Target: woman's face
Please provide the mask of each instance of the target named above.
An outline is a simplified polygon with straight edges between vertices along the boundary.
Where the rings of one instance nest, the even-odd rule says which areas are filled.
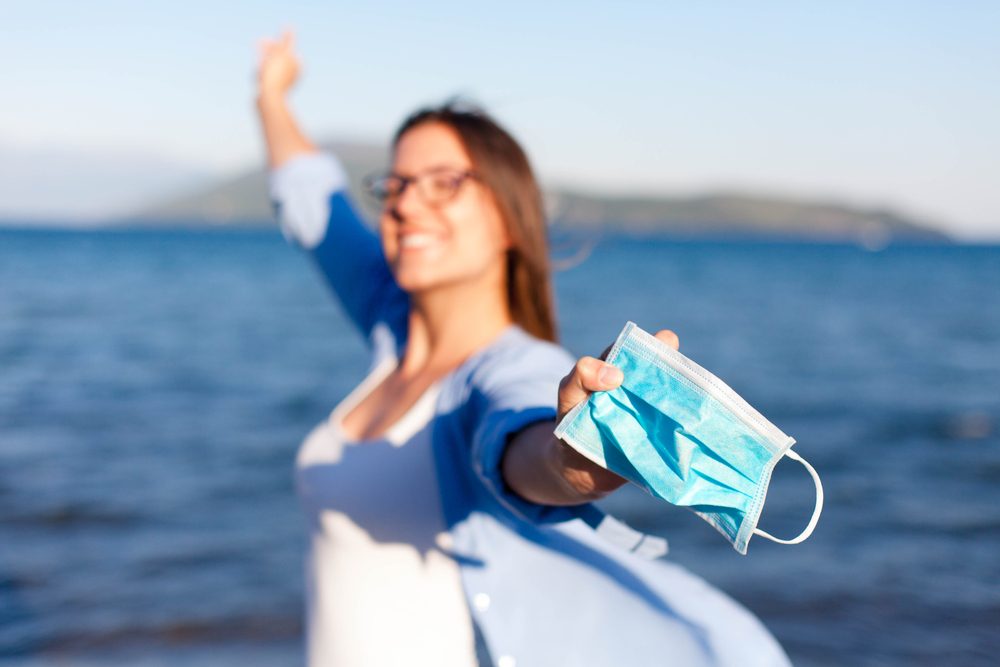
[[[437,204],[425,201],[416,183],[410,182],[395,200],[387,202],[380,219],[380,234],[386,258],[396,280],[402,289],[410,293],[462,282],[479,282],[487,286],[503,278],[505,251],[510,245],[507,231],[490,191],[477,178],[464,178],[451,198]],[[396,176],[411,178],[433,173],[435,177],[426,177],[429,190],[446,186],[448,178],[474,168],[472,162],[456,132],[444,123],[428,122],[408,130],[397,143],[392,170]]]

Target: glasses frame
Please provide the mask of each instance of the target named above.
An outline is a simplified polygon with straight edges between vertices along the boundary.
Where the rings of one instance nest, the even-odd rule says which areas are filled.
[[[368,196],[381,206],[387,208],[393,206],[403,195],[409,186],[413,184],[418,195],[423,203],[433,208],[442,206],[455,198],[467,179],[481,180],[479,174],[474,170],[443,166],[432,168],[413,176],[401,176],[390,171],[370,174],[363,179],[363,187]],[[438,198],[431,192],[430,187],[433,177],[439,177],[443,174],[452,174],[451,190],[444,198]],[[399,183],[399,189],[393,194],[379,195],[378,185],[391,179]]]

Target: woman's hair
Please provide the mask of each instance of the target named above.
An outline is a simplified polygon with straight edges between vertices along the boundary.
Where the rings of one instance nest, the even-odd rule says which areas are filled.
[[[529,333],[539,338],[555,342],[557,338],[549,263],[547,229],[542,194],[525,153],[515,139],[495,122],[482,108],[472,103],[452,98],[440,106],[423,108],[406,118],[393,137],[392,146],[394,151],[405,132],[419,125],[434,122],[449,126],[458,134],[481,180],[490,189],[513,245],[507,252],[507,298],[513,320]]]

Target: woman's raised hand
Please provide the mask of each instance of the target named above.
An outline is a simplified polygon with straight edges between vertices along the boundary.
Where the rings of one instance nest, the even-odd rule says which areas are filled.
[[[264,39],[259,42],[258,87],[256,104],[266,144],[269,167],[277,168],[298,154],[316,152],[316,148],[300,129],[289,107],[286,94],[295,83],[300,73],[300,64],[294,52],[294,35],[287,29],[278,40]]]
[[[294,52],[294,35],[291,30],[287,30],[276,40],[265,38],[259,41],[258,86],[259,95],[276,95],[283,96],[295,83],[300,73],[300,63]]]

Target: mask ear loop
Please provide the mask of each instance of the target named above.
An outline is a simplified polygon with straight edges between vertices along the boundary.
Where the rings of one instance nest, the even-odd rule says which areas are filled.
[[[801,543],[811,535],[817,524],[823,508],[824,497],[822,484],[816,471],[806,460],[802,458],[790,448],[785,454],[789,458],[799,462],[804,466],[812,477],[815,484],[816,492],[816,501],[814,511],[810,520],[806,528],[797,537],[787,540],[779,539],[764,531],[758,528],[754,529],[753,533],[771,540],[777,543],[789,545]]]

